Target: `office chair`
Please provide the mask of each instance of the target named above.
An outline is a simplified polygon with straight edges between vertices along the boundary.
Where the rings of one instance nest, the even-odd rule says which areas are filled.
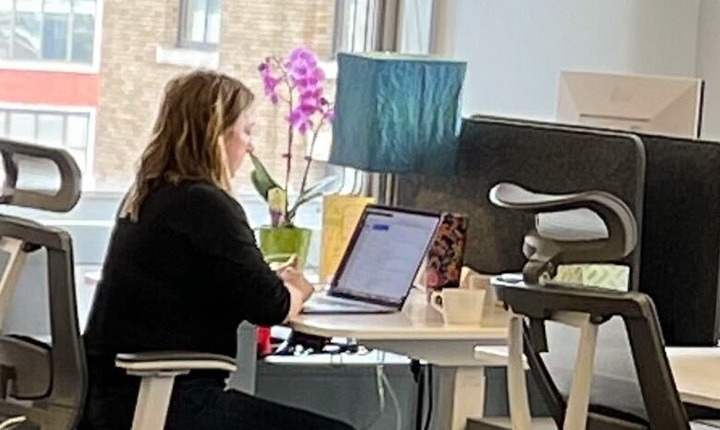
[[[77,314],[72,240],[67,231],[43,225],[30,219],[0,214],[0,250],[7,257],[0,279],[0,430],[13,429],[70,430],[77,426],[84,403],[87,386],[87,371]],[[80,172],[73,158],[64,150],[0,140],[0,149],[5,175],[0,204],[66,213],[79,201],[81,179]],[[197,369],[235,370],[234,359],[216,355],[173,352],[118,355],[116,364],[130,373],[142,377],[132,430],[161,430],[163,426],[175,376]],[[27,255],[42,250],[46,253],[51,340],[47,342],[19,333],[9,333],[2,326]],[[38,189],[18,189],[18,183],[23,171],[46,173],[49,162],[59,174],[60,184],[56,190]]]
[[[719,428],[712,423],[690,422],[677,390],[668,363],[653,301],[643,293],[614,291],[593,287],[552,282],[553,269],[559,263],[583,263],[619,259],[631,252],[637,241],[635,220],[627,206],[614,195],[595,191],[566,195],[547,195],[532,193],[514,184],[495,185],[490,194],[491,203],[503,208],[536,214],[549,213],[561,218],[563,211],[585,207],[598,214],[607,228],[606,236],[587,239],[577,237],[588,237],[587,226],[577,225],[574,238],[567,234],[560,239],[549,230],[539,234],[536,228],[526,236],[523,250],[528,259],[521,276],[500,276],[494,280],[493,287],[510,312],[508,382],[511,420],[487,419],[470,423],[468,427],[474,430],[504,429],[525,430],[536,428],[610,430],[670,430]],[[528,402],[523,353],[532,376],[539,387],[551,417],[542,423],[531,419]],[[572,350],[573,344],[578,344],[576,355]]]

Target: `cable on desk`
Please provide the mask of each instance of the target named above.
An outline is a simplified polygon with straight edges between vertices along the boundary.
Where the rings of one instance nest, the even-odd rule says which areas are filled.
[[[385,410],[385,390],[383,378],[384,372],[385,352],[380,350],[380,364],[376,365],[375,369],[376,379],[376,384],[378,392],[379,410],[377,414],[367,425],[360,427],[361,429],[366,430],[372,427],[382,416]]]
[[[426,416],[424,430],[429,430],[432,418],[433,400],[433,383],[432,366],[429,362],[426,367],[427,371],[427,375],[426,379],[427,383],[428,400],[428,404]]]

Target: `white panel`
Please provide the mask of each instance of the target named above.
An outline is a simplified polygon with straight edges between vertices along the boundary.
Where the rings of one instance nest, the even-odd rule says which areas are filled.
[[[699,0],[676,2],[659,2],[655,0],[532,0],[452,0],[455,4],[453,19],[455,25],[436,31],[441,36],[452,39],[450,56],[469,61],[464,90],[464,113],[484,113],[552,120],[555,115],[558,75],[561,69],[694,76],[698,28]]]

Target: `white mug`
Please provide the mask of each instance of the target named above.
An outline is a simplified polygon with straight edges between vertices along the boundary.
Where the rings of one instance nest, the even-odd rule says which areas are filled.
[[[443,319],[446,324],[478,324],[482,321],[484,300],[487,291],[480,289],[475,290],[456,288],[446,288],[440,291],[434,291],[431,296],[430,303],[432,307],[443,315]]]

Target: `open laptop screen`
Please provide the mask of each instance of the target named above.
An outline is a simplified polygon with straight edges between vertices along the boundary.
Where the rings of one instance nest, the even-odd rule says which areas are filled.
[[[438,214],[425,213],[385,208],[368,208],[359,222],[358,228],[346,251],[345,260],[339,269],[332,286],[333,292],[349,296],[370,299],[387,303],[401,305],[410,289],[416,273],[427,251],[440,219]]]

